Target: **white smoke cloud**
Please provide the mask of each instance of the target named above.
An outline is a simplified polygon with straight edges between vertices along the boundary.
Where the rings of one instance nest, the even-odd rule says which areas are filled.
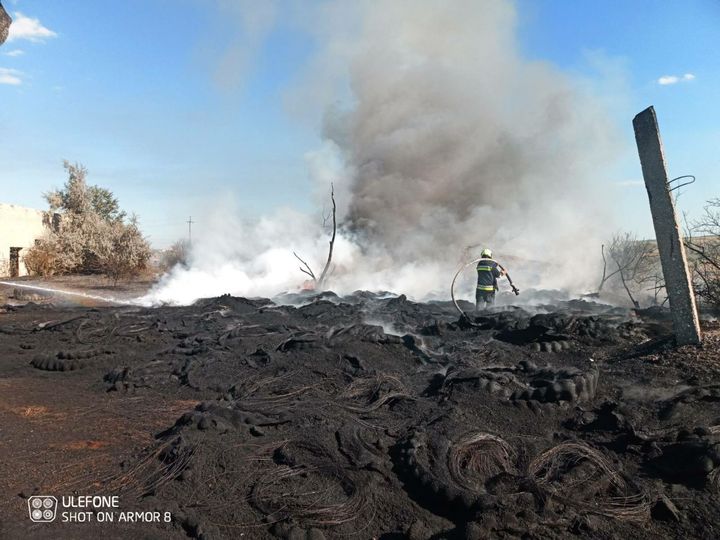
[[[272,0],[260,2],[252,0],[215,0],[224,21],[230,20],[236,23],[237,30],[232,37],[230,44],[217,56],[214,69],[214,80],[222,88],[227,90],[236,91],[242,87],[254,65],[255,54],[269,34],[277,20],[278,5]]]
[[[300,263],[293,254],[293,249],[307,261],[319,276],[327,251],[327,240],[314,217],[285,208],[257,220],[245,220],[231,204],[227,202],[217,207],[199,234],[194,234],[189,268],[177,267],[164,277],[156,287],[142,300],[146,303],[188,304],[199,298],[229,293],[247,297],[271,296],[288,289],[297,289],[305,279],[299,269]],[[357,247],[340,236],[336,241],[334,260],[338,268],[343,268],[357,258]]]
[[[449,295],[449,283],[458,265],[489,245],[521,286],[584,287],[597,271],[598,247],[612,229],[603,196],[602,173],[620,139],[601,104],[583,90],[584,85],[549,64],[523,58],[518,44],[514,3],[504,0],[484,1],[397,0],[392,2],[345,2],[325,4],[308,18],[321,48],[296,91],[302,103],[309,94],[324,108],[323,146],[306,157],[325,203],[331,180],[335,185],[341,228],[334,259],[336,266],[329,287],[341,293],[358,289],[389,290],[419,298]],[[213,237],[234,238],[230,245],[201,245],[191,270],[175,270],[151,296],[156,300],[183,302],[224,292],[250,296],[269,295],[298,286],[303,279],[291,250],[314,260],[310,263],[319,272],[327,252],[327,234],[319,219],[285,212],[254,224],[220,224]]]

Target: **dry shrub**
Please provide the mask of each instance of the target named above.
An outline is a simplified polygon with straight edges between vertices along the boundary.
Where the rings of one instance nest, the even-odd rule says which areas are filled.
[[[634,307],[640,308],[640,300],[646,299],[648,289],[655,291],[654,300],[655,304],[662,288],[657,284],[662,281],[659,257],[654,242],[638,239],[631,233],[618,233],[613,236],[611,241],[607,246],[603,245],[601,251],[604,264],[602,277],[596,295],[600,294],[605,284],[609,285],[617,292],[624,290]]]
[[[75,273],[89,273],[98,272],[96,249],[98,241],[103,235],[101,231],[102,225],[101,220],[95,215],[81,216],[70,214],[63,214],[61,226],[57,230],[50,233],[44,243],[45,249],[56,254],[54,265],[54,273],[60,274]]]
[[[47,239],[29,251],[25,258],[26,265],[31,273],[42,275],[77,273],[103,273],[116,280],[135,277],[146,269],[151,253],[150,247],[133,220],[128,224],[121,222],[108,223],[96,215],[79,216],[75,215],[63,215],[63,221],[59,231],[50,233]]]
[[[98,258],[103,272],[114,280],[129,279],[137,276],[147,268],[147,264],[151,254],[150,248],[147,242],[143,237],[134,220],[127,225],[121,222],[111,223],[101,249],[99,249]]]
[[[46,240],[42,240],[36,245],[26,250],[23,256],[23,261],[29,274],[35,276],[47,277],[51,276],[55,273],[57,268],[58,254],[54,243]]]
[[[720,310],[720,199],[713,199],[708,201],[704,209],[704,215],[689,225],[684,243],[688,251],[688,259],[692,270],[694,290],[700,304]]]
[[[178,265],[186,267],[188,266],[190,251],[190,246],[188,242],[183,240],[179,240],[173,244],[170,248],[163,252],[160,263],[160,269],[165,272],[166,272]]]

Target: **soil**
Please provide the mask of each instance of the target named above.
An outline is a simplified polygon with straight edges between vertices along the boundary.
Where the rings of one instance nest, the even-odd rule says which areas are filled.
[[[118,538],[399,539],[720,537],[720,325],[705,321],[703,346],[674,348],[667,310],[630,311],[587,301],[570,300],[533,308],[499,307],[467,322],[449,302],[414,303],[403,297],[360,292],[341,298],[331,293],[284,296],[274,301],[223,296],[184,307],[95,307],[48,304],[4,307],[0,325],[0,538]],[[91,495],[118,496],[122,511],[171,513],[170,522],[132,523],[65,522],[33,523],[28,516],[28,498],[39,495],[62,497]]]

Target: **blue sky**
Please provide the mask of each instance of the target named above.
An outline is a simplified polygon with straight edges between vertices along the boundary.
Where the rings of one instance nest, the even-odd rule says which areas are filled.
[[[286,205],[307,212],[315,209],[306,155],[322,146],[317,115],[291,114],[286,105],[287,89],[300,78],[318,43],[281,13],[267,32],[254,37],[238,21],[230,0],[126,0],[122,2],[99,2],[91,0],[3,0],[3,5],[21,25],[22,32],[0,48],[0,201],[43,208],[42,192],[63,184],[62,159],[84,162],[90,172],[89,181],[112,189],[126,210],[136,213],[155,246],[163,247],[186,235],[189,214],[200,228],[217,200],[234,200],[240,213],[257,216]],[[720,196],[720,108],[718,91],[720,80],[720,1],[605,0],[601,2],[570,0],[517,0],[518,36],[524,56],[549,63],[586,81],[608,108],[626,140],[627,151],[607,169],[607,188],[617,195],[617,209],[627,227],[646,237],[653,232],[632,133],[632,116],[652,103],[657,109],[670,175],[695,174],[699,180],[680,197],[681,208],[697,215],[706,199]],[[228,73],[221,68],[230,51],[248,52],[240,73]]]
[[[591,78],[601,76],[596,82],[599,88],[607,90],[609,99],[613,100],[613,111],[626,139],[627,154],[619,157],[618,165],[610,169],[609,187],[618,193],[618,212],[628,227],[645,236],[653,235],[652,226],[644,185],[632,184],[642,179],[631,122],[634,115],[650,105],[656,108],[670,177],[692,174],[698,178],[695,184],[683,190],[678,200],[678,209],[693,215],[701,214],[704,201],[720,196],[720,56],[717,51],[720,40],[720,3],[714,0],[678,1],[643,0],[604,0],[600,2],[544,0],[526,0],[518,3],[521,22],[520,37],[529,56],[547,60],[566,70],[582,73]],[[679,78],[677,82],[665,79],[660,83],[660,79],[667,76]]]

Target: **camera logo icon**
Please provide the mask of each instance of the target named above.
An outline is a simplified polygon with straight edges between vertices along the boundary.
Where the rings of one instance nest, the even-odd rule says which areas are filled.
[[[44,523],[52,522],[56,517],[58,503],[56,498],[53,496],[48,496],[42,495],[40,496],[33,496],[29,497],[28,502],[29,517],[33,522]]]

